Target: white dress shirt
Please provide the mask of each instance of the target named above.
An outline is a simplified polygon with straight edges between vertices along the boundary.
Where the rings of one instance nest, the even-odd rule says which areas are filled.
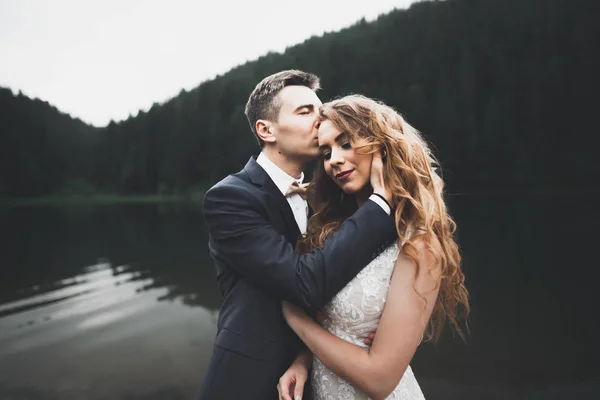
[[[284,196],[292,183],[296,181],[301,185],[305,176],[302,172],[300,179],[296,179],[286,173],[261,152],[257,158],[257,163],[262,167]],[[302,234],[306,233],[308,212],[308,203],[298,194],[294,194],[290,196],[285,196],[290,206],[299,229]],[[390,208],[382,199],[375,195],[372,195],[368,198],[378,204],[388,215],[392,214]]]
[[[300,179],[296,179],[285,172],[275,164],[265,155],[261,152],[257,158],[257,163],[262,167],[284,196],[292,183],[296,181],[301,185],[305,176],[302,172]],[[290,206],[299,229],[302,234],[306,233],[308,213],[308,203],[298,194],[294,194],[290,196],[286,196],[286,199]]]

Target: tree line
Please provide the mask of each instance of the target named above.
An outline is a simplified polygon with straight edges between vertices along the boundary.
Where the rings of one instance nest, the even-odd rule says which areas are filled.
[[[175,194],[204,189],[240,167],[259,150],[243,112],[249,94],[260,79],[279,70],[296,68],[320,75],[323,88],[318,94],[323,101],[354,92],[380,99],[400,111],[411,124],[423,132],[440,161],[450,190],[491,189],[511,190],[530,187],[577,187],[595,185],[600,163],[595,162],[593,138],[597,131],[595,120],[600,66],[598,50],[600,8],[596,0],[447,0],[415,3],[408,10],[395,10],[371,22],[362,20],[343,30],[311,38],[280,53],[270,53],[220,75],[128,119],[98,129],[70,117],[45,102],[0,87],[0,197],[21,197],[74,192],[107,192],[125,194]]]

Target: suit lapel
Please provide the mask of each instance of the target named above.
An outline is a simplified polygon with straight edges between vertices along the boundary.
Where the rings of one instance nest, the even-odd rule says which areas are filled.
[[[290,206],[285,197],[277,187],[265,171],[256,161],[252,156],[244,168],[250,179],[254,184],[262,187],[270,196],[276,204],[285,224],[286,230],[285,236],[294,245],[301,234]]]

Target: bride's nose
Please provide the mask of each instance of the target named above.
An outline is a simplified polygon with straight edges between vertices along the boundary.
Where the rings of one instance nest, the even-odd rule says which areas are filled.
[[[332,164],[341,165],[345,162],[345,160],[341,151],[334,149],[332,149],[332,151],[330,161]]]

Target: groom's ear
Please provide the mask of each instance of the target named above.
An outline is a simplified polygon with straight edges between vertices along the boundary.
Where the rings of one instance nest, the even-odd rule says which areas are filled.
[[[255,127],[256,127],[256,131],[258,136],[263,142],[270,143],[274,143],[276,140],[272,130],[272,124],[270,121],[262,120],[257,120]]]

